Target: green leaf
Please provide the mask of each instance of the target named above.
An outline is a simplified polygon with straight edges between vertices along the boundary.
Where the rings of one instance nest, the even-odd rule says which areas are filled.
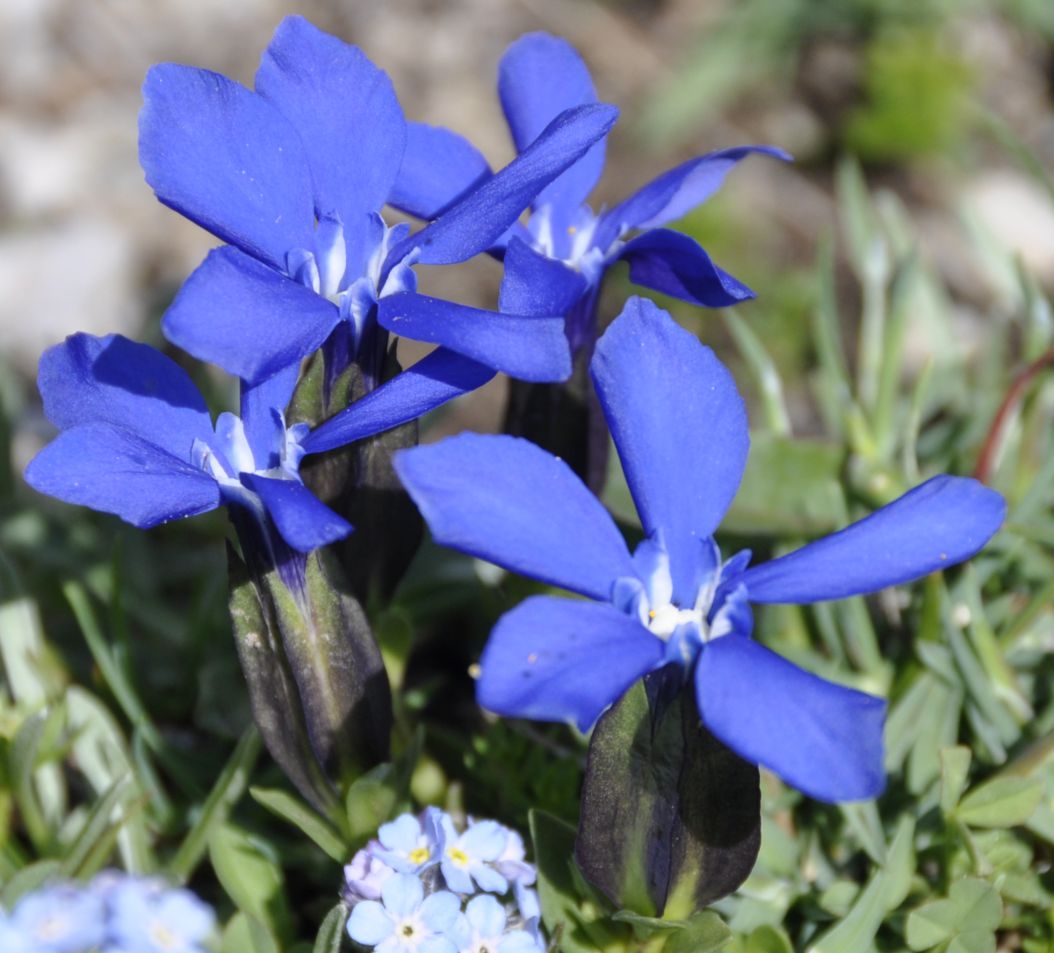
[[[835,444],[755,432],[751,436],[751,449],[743,479],[734,501],[722,524],[723,531],[733,534],[775,536],[817,536],[837,530],[844,523],[845,511],[840,475],[844,460],[844,450]]]
[[[209,840],[209,856],[218,879],[239,910],[258,921],[275,937],[286,937],[290,922],[290,915],[285,901],[283,875],[275,858],[263,842],[241,829],[229,824],[221,824],[213,832]]]
[[[808,953],[847,953],[869,949],[887,913],[899,906],[907,895],[914,866],[913,840],[915,825],[911,817],[904,817],[899,825],[896,833],[886,852],[886,864],[875,872],[847,915],[808,948]]]
[[[750,934],[746,941],[744,953],[795,953],[789,938],[781,928],[765,925],[757,928]]]
[[[757,768],[734,755],[701,725],[690,685],[683,688],[661,671],[636,683],[599,721],[591,738],[574,855],[585,877],[615,905],[645,916],[683,919],[736,889],[749,874],[757,856],[760,837],[760,794]]]
[[[186,881],[198,864],[217,828],[224,823],[231,807],[240,798],[247,788],[251,772],[260,751],[260,735],[253,727],[243,735],[208,796],[194,824],[184,839],[168,867],[172,876],[181,881]]]
[[[410,743],[394,762],[378,765],[350,785],[345,798],[345,810],[349,835],[349,847],[356,848],[373,836],[381,824],[391,819],[409,799],[410,786],[414,771],[420,759],[424,739],[423,731],[419,729]]]
[[[955,949],[963,953],[995,950],[994,931],[999,927],[1002,917],[1002,906],[998,893],[988,882],[975,878],[966,878],[951,885],[948,897],[924,904],[909,913],[906,924],[906,942],[912,951],[921,951],[949,941],[958,943],[956,947],[948,946],[948,951]]]
[[[534,809],[529,812],[529,823],[537,873],[537,886],[544,924],[549,935],[563,953],[595,953],[599,949],[609,949],[617,942],[618,936],[610,927],[598,921],[599,911],[583,899],[577,889],[572,863],[575,838],[575,828],[545,811]]]
[[[969,748],[962,746],[955,746],[940,749],[941,769],[941,784],[940,803],[941,811],[946,815],[950,815],[958,804],[965,787],[972,755]]]
[[[0,896],[0,907],[9,912],[21,897],[38,889],[44,884],[57,878],[60,874],[61,865],[59,861],[50,859],[38,861],[23,868],[13,875],[3,886]]]
[[[329,912],[322,923],[313,948],[313,953],[339,953],[343,940],[347,918],[349,912],[347,906],[342,902],[335,905]]]
[[[83,864],[109,832],[116,832],[124,823],[124,817],[119,815],[115,818],[115,809],[122,804],[128,793],[129,779],[118,779],[92,806],[72,844],[68,847],[61,869],[61,877],[72,878],[79,874]]]
[[[1040,778],[996,777],[971,790],[962,800],[955,812],[955,816],[962,822],[974,827],[995,828],[1009,827],[1025,823],[1037,808],[1043,796],[1043,782]]]
[[[713,953],[727,945],[732,940],[732,932],[717,913],[707,910],[703,910],[695,915],[682,927],[678,929],[669,936],[662,948],[662,953]]]
[[[220,949],[222,953],[281,953],[278,943],[267,927],[257,919],[240,911],[232,918],[223,932]]]
[[[248,791],[252,798],[273,813],[292,824],[309,838],[332,859],[343,864],[350,855],[348,848],[336,830],[322,817],[309,807],[283,790],[252,787]]]

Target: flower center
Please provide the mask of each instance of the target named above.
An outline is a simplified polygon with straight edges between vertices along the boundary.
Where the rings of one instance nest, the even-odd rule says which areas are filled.
[[[532,248],[549,258],[560,260],[568,267],[581,273],[590,282],[598,280],[612,249],[603,249],[593,245],[599,219],[588,206],[582,205],[566,224],[550,205],[542,205],[531,215],[527,226],[533,240]]]
[[[416,848],[409,853],[408,856],[409,861],[414,864],[421,864],[425,862],[430,858],[431,854],[430,850],[426,847],[421,846]]]
[[[353,234],[336,216],[324,216],[317,224],[314,249],[295,249],[286,255],[286,271],[289,276],[339,307],[341,317],[351,325],[356,348],[364,335],[372,308],[381,297],[399,292],[416,290],[416,277],[412,269],[416,253],[412,253],[386,270],[385,266],[389,253],[409,232],[409,225],[401,223],[389,228],[378,213],[369,213]]]
[[[157,946],[164,950],[174,950],[178,948],[180,941],[179,936],[162,923],[157,921],[153,921],[150,928],[150,938]]]
[[[669,639],[680,625],[693,624],[699,627],[701,633],[705,640],[705,632],[706,626],[703,614],[699,609],[682,609],[671,603],[669,603],[647,610],[647,628],[654,634],[665,641]]]
[[[452,847],[447,849],[447,855],[451,860],[452,862],[461,867],[467,866],[469,860],[468,855],[462,850],[456,847]]]

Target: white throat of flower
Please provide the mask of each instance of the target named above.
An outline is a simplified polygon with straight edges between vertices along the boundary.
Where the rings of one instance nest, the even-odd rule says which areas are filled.
[[[403,222],[389,228],[378,213],[370,213],[369,220],[373,240],[367,243],[365,260],[361,262],[356,275],[355,262],[348,262],[348,245],[343,225],[337,217],[327,216],[318,221],[315,234],[315,250],[295,249],[286,255],[286,271],[290,277],[311,289],[337,306],[343,319],[351,324],[355,343],[361,341],[370,309],[382,297],[399,292],[416,290],[416,277],[411,270],[419,254],[415,248],[384,275],[384,266],[390,252],[409,232],[409,226]]]
[[[599,278],[605,264],[616,255],[622,243],[617,241],[605,250],[594,245],[594,240],[600,219],[588,206],[581,206],[570,224],[564,228],[564,234],[557,234],[554,227],[554,212],[551,205],[545,204],[536,209],[529,218],[528,229],[533,239],[532,248],[549,258],[560,260],[568,267],[580,273],[590,282]]]
[[[220,413],[215,425],[216,445],[215,449],[203,441],[196,439],[192,452],[193,462],[216,480],[225,494],[257,509],[263,508],[256,496],[240,480],[240,474],[249,473],[270,478],[300,482],[299,465],[305,453],[301,442],[310,430],[305,423],[286,428],[283,414],[273,411],[275,429],[273,444],[278,457],[277,465],[260,467],[253,454],[242,419],[231,413]]]

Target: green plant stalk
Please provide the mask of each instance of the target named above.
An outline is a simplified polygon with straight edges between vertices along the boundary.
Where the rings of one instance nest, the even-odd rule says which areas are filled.
[[[791,424],[784,397],[782,382],[774,362],[758,336],[737,314],[730,310],[724,310],[723,318],[739,350],[758,382],[763,415],[767,429],[780,436],[791,436]]]

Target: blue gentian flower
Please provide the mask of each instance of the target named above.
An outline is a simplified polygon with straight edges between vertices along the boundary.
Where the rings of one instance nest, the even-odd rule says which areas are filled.
[[[572,351],[591,345],[596,333],[596,299],[605,270],[616,262],[627,261],[633,282],[700,305],[720,308],[754,296],[751,290],[718,267],[693,238],[661,227],[679,218],[718,191],[728,171],[746,156],[756,152],[789,161],[787,153],[770,146],[747,146],[728,149],[691,159],[659,176],[616,206],[596,213],[585,203],[604,170],[605,144],[602,139],[535,197],[527,225],[516,223],[502,236],[495,251],[504,257],[505,275],[500,294],[500,310],[513,314],[565,314]],[[588,69],[575,49],[563,39],[536,32],[522,37],[509,46],[500,63],[498,88],[503,109],[516,149],[525,152],[553,119],[566,109],[596,103],[597,97]],[[459,159],[451,168],[451,190],[458,181],[454,173],[464,167],[487,168],[484,160],[462,139],[449,132],[448,152]],[[409,136],[404,168],[410,174],[434,152],[436,132]],[[441,175],[447,167],[440,165],[434,172]],[[382,301],[382,317],[389,304]]]
[[[287,428],[282,414],[295,384],[296,367],[255,387],[242,389],[242,417],[222,413],[213,424],[203,398],[187,374],[176,363],[151,347],[114,335],[99,338],[81,333],[48,350],[41,359],[38,380],[46,416],[62,432],[32,460],[26,471],[26,481],[40,492],[118,516],[141,529],[227,505],[266,529],[265,538],[276,544],[278,539],[302,554],[346,536],[353,527],[316,498],[301,481],[298,471],[308,427],[300,424]]]
[[[407,142],[413,142],[389,78],[356,49],[295,16],[280,24],[263,56],[252,91],[215,72],[173,64],[155,65],[146,77],[140,125],[140,161],[157,198],[223,240],[186,283],[162,321],[166,336],[186,351],[257,384],[325,346],[330,378],[354,360],[360,365],[367,392],[380,385],[389,329],[442,346],[413,367],[419,384],[408,407],[406,387],[390,381],[368,407],[350,415],[383,415],[388,428],[415,418],[426,409],[484,382],[497,369],[528,380],[559,380],[570,375],[570,357],[559,317],[526,319],[474,309],[414,294],[412,265],[463,262],[494,243],[536,195],[610,128],[618,111],[595,103],[555,115],[543,134],[498,175],[482,177],[470,162],[443,176],[452,158],[441,142],[417,167],[403,160]],[[420,213],[444,206],[444,216],[412,236],[404,224],[389,228],[379,213],[386,202]],[[377,300],[401,302],[388,310],[377,325]]]
[[[366,900],[354,905],[347,923],[347,931],[351,939],[380,953],[456,953],[456,947],[449,935],[460,913],[460,899],[448,891],[433,892],[426,897],[421,879],[411,874],[395,874],[384,883],[381,889],[381,901]]]
[[[457,946],[458,953],[544,953],[545,947],[538,944],[535,936],[523,929],[507,930],[507,913],[501,903],[491,895],[483,894],[472,898],[466,905],[464,912],[457,920],[452,931],[452,937]]]
[[[205,953],[204,944],[215,927],[215,915],[211,908],[188,890],[167,888],[161,883],[143,878],[125,877],[107,891],[106,899],[109,912],[106,953]]]
[[[477,697],[483,706],[505,716],[572,722],[584,731],[639,678],[671,664],[693,683],[700,719],[714,735],[742,758],[769,768],[792,785],[823,801],[874,797],[883,789],[882,750],[884,701],[809,674],[751,638],[751,603],[808,603],[876,591],[955,564],[975,553],[998,529],[1006,513],[1002,496],[971,479],[938,475],[848,528],[761,565],[750,566],[748,551],[722,561],[712,536],[735,494],[746,460],[749,441],[745,408],[730,374],[708,349],[648,300],[632,299],[598,343],[590,370],[647,538],[632,555],[610,515],[565,464],[520,438],[466,434],[397,454],[396,469],[439,542],[585,597],[586,601],[532,596],[500,619],[483,653]]]

